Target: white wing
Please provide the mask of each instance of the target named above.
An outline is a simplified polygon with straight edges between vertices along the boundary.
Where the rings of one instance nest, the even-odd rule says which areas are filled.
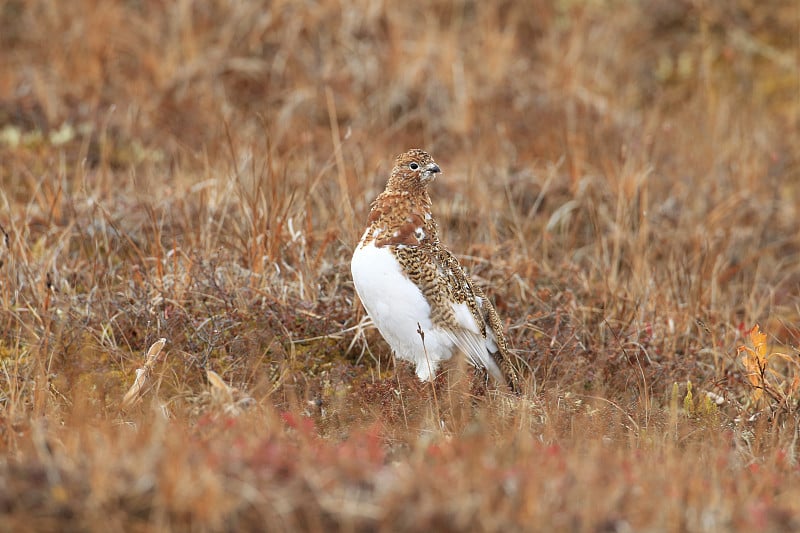
[[[484,339],[480,328],[466,303],[453,304],[456,321],[462,327],[456,331],[448,332],[453,342],[468,358],[472,364],[480,368],[485,368],[498,382],[505,383],[502,373],[498,367],[491,354],[497,351],[497,346],[490,328],[486,328],[489,335]]]

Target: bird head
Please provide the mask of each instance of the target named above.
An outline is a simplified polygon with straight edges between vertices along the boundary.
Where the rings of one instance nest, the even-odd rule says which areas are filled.
[[[431,156],[423,150],[417,149],[412,149],[397,157],[387,187],[411,191],[424,190],[427,186],[441,171],[440,167],[436,164]]]

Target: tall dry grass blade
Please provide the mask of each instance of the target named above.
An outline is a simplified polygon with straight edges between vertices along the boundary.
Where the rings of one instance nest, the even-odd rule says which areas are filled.
[[[339,184],[341,199],[340,207],[343,211],[346,227],[351,230],[354,226],[354,212],[347,182],[346,169],[342,152],[342,138],[339,131],[338,120],[335,101],[333,93],[330,87],[326,87],[325,92],[332,138],[337,169],[337,175]],[[350,136],[349,132],[345,136],[345,140]]]

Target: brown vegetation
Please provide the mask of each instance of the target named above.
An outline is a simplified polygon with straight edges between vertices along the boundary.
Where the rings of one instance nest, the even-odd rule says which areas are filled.
[[[672,0],[569,2],[302,2],[7,0],[0,4],[0,492],[1,529],[94,530],[680,531],[800,529],[800,475],[798,403],[800,315],[800,11],[795,0],[715,2]],[[526,391],[520,398],[485,389],[481,377],[454,367],[433,386],[419,383],[407,365],[394,366],[386,344],[365,323],[349,277],[349,259],[372,199],[381,190],[395,155],[413,146],[429,150],[445,171],[431,191],[444,240],[496,302],[515,350],[531,365]]]

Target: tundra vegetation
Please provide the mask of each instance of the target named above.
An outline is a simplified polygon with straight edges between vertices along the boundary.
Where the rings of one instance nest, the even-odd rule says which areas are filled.
[[[800,528],[799,417],[800,354],[800,10],[796,1],[623,0],[500,2],[253,1],[5,0],[0,9],[0,530],[119,531],[515,531],[780,531]],[[355,297],[348,264],[373,199],[383,187],[395,156],[413,146],[430,151],[444,171],[430,190],[443,239],[496,304],[514,351],[530,366],[521,396],[491,389],[469,368],[451,364],[433,385],[419,382],[408,365],[396,364]]]

